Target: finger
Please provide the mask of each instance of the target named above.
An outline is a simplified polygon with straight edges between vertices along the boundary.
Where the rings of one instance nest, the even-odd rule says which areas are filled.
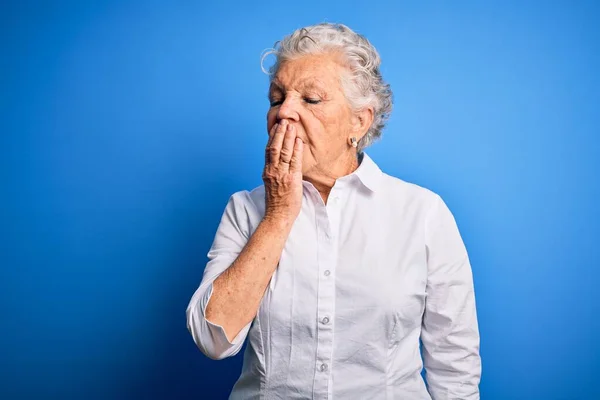
[[[265,165],[270,163],[270,146],[275,133],[279,125],[278,123],[275,123],[272,127],[270,131],[269,131],[267,144],[265,148]]]
[[[270,163],[274,165],[279,164],[280,160],[280,155],[281,149],[283,142],[286,129],[286,126],[288,122],[284,119],[279,125],[274,135],[271,143],[269,147],[269,151]]]
[[[294,148],[294,142],[296,137],[296,133],[293,126],[290,124],[288,124],[285,135],[282,147],[280,154],[280,159],[281,163],[290,164]]]
[[[269,147],[272,141],[274,135],[279,125],[279,123],[275,123],[270,130],[268,134],[268,138],[267,147]]]
[[[294,149],[290,165],[290,173],[300,172],[302,171],[303,149],[303,141],[298,137],[296,137],[294,143]]]

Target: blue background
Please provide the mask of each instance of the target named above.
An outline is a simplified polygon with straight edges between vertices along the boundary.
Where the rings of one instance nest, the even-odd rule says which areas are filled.
[[[600,162],[600,7],[594,2],[376,2],[327,2],[323,1],[203,4],[198,2],[3,2],[0,11],[0,182],[1,319],[0,398],[120,399],[151,398],[225,399],[240,371],[241,356],[218,362],[207,359],[197,350],[185,327],[185,308],[201,278],[207,252],[229,195],[261,184],[268,80],[259,67],[260,53],[293,29],[322,21],[341,22],[366,35],[382,54],[382,71],[395,92],[395,109],[382,141],[367,151],[385,172],[436,191],[446,200],[457,220],[471,257],[475,281],[483,360],[482,399],[589,399],[600,398],[599,304]]]

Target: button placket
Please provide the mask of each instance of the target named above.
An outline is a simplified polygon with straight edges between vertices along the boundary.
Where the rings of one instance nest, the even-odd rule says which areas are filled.
[[[317,373],[314,378],[313,391],[313,398],[326,399],[330,392],[331,370],[330,366],[333,348],[333,320],[331,319],[334,314],[335,302],[335,280],[331,278],[335,271],[337,260],[336,244],[332,234],[332,223],[326,206],[321,205],[317,211],[318,267],[319,273],[317,295],[317,336],[316,367]]]

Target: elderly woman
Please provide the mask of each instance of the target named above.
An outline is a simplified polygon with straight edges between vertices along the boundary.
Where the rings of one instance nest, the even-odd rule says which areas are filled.
[[[480,375],[479,335],[470,262],[454,218],[442,198],[430,190],[385,174],[363,150],[380,136],[392,106],[391,91],[379,72],[380,56],[368,40],[343,25],[325,23],[298,30],[281,40],[272,52],[277,60],[270,70],[269,109],[267,115],[268,140],[262,186],[230,196],[210,251],[203,278],[187,309],[187,326],[202,353],[215,360],[236,355],[248,337],[242,370],[229,399],[478,399]],[[420,375],[424,365],[427,385]]]

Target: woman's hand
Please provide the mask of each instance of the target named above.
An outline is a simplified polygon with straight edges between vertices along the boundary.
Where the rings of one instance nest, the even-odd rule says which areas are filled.
[[[270,133],[265,156],[265,167],[263,173],[263,179],[265,187],[265,198],[266,202],[265,219],[292,224],[299,214],[302,203],[302,169],[303,143],[301,139],[297,138],[294,126],[284,119],[280,123],[273,126]]]

